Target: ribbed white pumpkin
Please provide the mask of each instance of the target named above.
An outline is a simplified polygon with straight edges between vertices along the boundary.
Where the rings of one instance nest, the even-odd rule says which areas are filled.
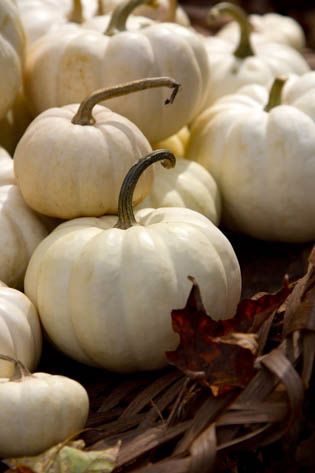
[[[10,288],[0,281],[0,354],[4,354],[20,360],[29,370],[33,370],[37,365],[41,352],[42,338],[40,325],[38,315],[34,306],[28,298],[21,292],[15,289]],[[14,366],[10,363],[0,359],[0,378],[11,377],[14,372]]]
[[[45,215],[68,219],[83,216],[98,216],[117,213],[119,191],[123,180],[130,167],[143,156],[152,151],[150,144],[138,128],[127,119],[96,103],[114,96],[122,95],[152,87],[178,87],[177,83],[167,78],[156,78],[126,84],[120,87],[97,91],[79,105],[68,105],[61,108],[53,108],[42,113],[32,122],[18,144],[14,156],[14,167],[17,180],[24,199],[31,208]],[[151,190],[154,169],[150,168],[142,177],[134,195],[134,204],[139,203]]]
[[[39,243],[48,233],[44,225],[39,218],[25,203],[16,185],[2,185],[0,188],[0,279],[10,286],[17,287],[22,287],[24,276],[31,254]]]
[[[302,28],[297,21],[291,17],[282,15],[275,13],[266,13],[268,14],[261,15],[253,14],[248,16],[249,21],[253,31],[252,37],[254,41],[256,40],[264,42],[271,42],[282,43],[292,47],[295,49],[300,50],[305,46],[305,36]],[[226,25],[218,32],[217,36],[231,41],[236,44],[239,39],[239,27],[235,22],[231,22]]]
[[[191,129],[191,138],[186,157],[196,160],[206,167],[215,178],[222,195],[223,203],[223,219],[226,225],[260,239],[277,240],[291,242],[303,242],[315,239],[315,201],[311,197],[313,192],[315,177],[315,72],[310,72],[301,77],[292,77],[284,87],[281,100],[269,111],[264,111],[268,100],[268,91],[263,87],[255,85],[245,87],[237,93],[223,98],[202,114],[195,122]]]
[[[310,70],[306,61],[298,51],[284,44],[268,42],[267,43],[254,41],[251,40],[250,26],[244,12],[235,6],[224,3],[214,6],[212,10],[216,16],[222,13],[227,13],[233,16],[238,20],[241,37],[239,43],[216,37],[209,37],[205,39],[208,55],[210,67],[210,79],[206,104],[207,106],[211,106],[215,100],[228,94],[236,92],[242,86],[253,83],[264,85],[268,87],[272,84],[274,78],[285,73],[293,73],[301,75]]]
[[[185,207],[200,213],[210,219],[216,225],[220,223],[221,209],[221,201],[218,188],[214,180],[208,171],[202,166],[196,162],[184,159],[177,158],[175,167],[168,170],[161,167],[157,167],[153,183],[153,187],[149,195],[139,204],[137,208]]]
[[[173,155],[165,151],[157,151],[148,156],[134,167],[125,179],[120,197],[118,226],[113,227],[117,220],[113,217],[75,219],[59,226],[38,246],[29,264],[25,280],[25,291],[37,307],[44,327],[52,341],[66,354],[82,362],[122,372],[160,368],[166,364],[165,351],[176,347],[177,339],[171,324],[171,309],[184,307],[191,288],[191,281],[187,278],[192,275],[200,286],[203,302],[209,313],[215,319],[231,317],[239,300],[241,282],[239,265],[232,247],[226,237],[208,219],[194,211],[182,208],[148,209],[139,210],[136,215],[137,225],[133,218],[131,196],[139,174],[151,163],[161,159],[170,160]]]
[[[17,361],[17,377],[10,379],[0,378],[0,458],[36,455],[76,434],[83,429],[87,419],[89,407],[89,402],[87,392],[81,384],[67,377],[42,373],[31,374]]]
[[[73,26],[45,36],[34,43],[30,49],[26,66],[26,91],[35,114],[52,107],[81,102],[88,95],[95,90],[146,77],[165,76],[172,77],[183,86],[173,107],[166,107],[162,105],[167,96],[164,91],[149,91],[122,98],[111,99],[107,104],[110,109],[128,118],[138,126],[150,142],[157,142],[172,135],[188,123],[199,113],[203,106],[209,78],[208,58],[203,41],[196,33],[174,23],[159,23],[132,32],[124,31],[124,21],[131,9],[145,0],[130,0],[123,10],[109,33],[117,32],[112,36]]]
[[[0,120],[4,117],[6,113],[12,105],[22,84],[22,64],[24,53],[25,39],[23,30],[16,5],[10,0],[1,0],[0,5],[0,90]]]

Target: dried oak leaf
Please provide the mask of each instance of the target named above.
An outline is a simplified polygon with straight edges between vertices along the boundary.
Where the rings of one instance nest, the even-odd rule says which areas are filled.
[[[278,292],[274,294],[264,294],[256,298],[240,301],[235,317],[227,320],[214,321],[206,312],[202,302],[199,287],[191,277],[193,285],[185,308],[172,311],[172,320],[173,330],[180,335],[180,343],[176,350],[167,352],[166,354],[168,362],[178,368],[191,378],[196,379],[211,389],[213,395],[218,395],[236,388],[243,388],[255,374],[254,363],[258,346],[256,332],[260,327],[284,302],[292,290],[286,280],[284,287]]]

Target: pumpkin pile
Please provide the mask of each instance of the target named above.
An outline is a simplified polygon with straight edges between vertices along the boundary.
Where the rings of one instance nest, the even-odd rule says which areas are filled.
[[[35,455],[83,429],[88,415],[88,396],[82,385],[68,378],[44,373],[33,373],[41,357],[42,333],[63,353],[82,364],[121,373],[160,369],[167,365],[166,353],[176,350],[179,338],[172,328],[171,312],[184,308],[193,285],[197,282],[204,309],[216,321],[234,316],[241,296],[241,272],[235,250],[219,226],[261,239],[285,242],[307,242],[315,239],[315,205],[310,197],[315,175],[315,76],[299,51],[305,45],[302,29],[291,19],[278,16],[248,18],[239,7],[221,2],[209,11],[209,19],[227,14],[234,20],[216,36],[202,37],[190,24],[188,17],[175,0],[0,0],[0,436],[0,457]],[[19,419],[9,437],[5,430],[14,417]]]

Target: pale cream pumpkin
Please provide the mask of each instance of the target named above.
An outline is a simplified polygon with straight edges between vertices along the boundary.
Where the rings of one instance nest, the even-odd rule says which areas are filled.
[[[0,186],[14,184],[16,183],[14,173],[13,165],[13,161],[11,157],[7,152],[6,150],[0,147]]]
[[[164,91],[149,91],[122,98],[116,98],[108,101],[108,107],[133,121],[140,129],[150,142],[157,142],[172,135],[192,120],[203,107],[209,76],[208,60],[203,41],[196,33],[173,23],[159,23],[131,32],[125,31],[125,23],[131,10],[146,0],[129,0],[113,17],[107,34],[76,27],[66,27],[58,32],[46,35],[34,43],[30,49],[26,66],[26,91],[35,114],[52,107],[81,102],[91,91],[146,77],[165,76],[172,77],[183,86],[173,107],[165,107],[161,104],[166,98]]]
[[[45,226],[40,220],[38,216],[26,205],[16,185],[1,185],[0,190],[0,279],[10,286],[17,287],[22,287],[24,276],[31,254],[39,243],[48,233]]]
[[[223,96],[235,92],[241,87],[247,84],[256,83],[270,87],[275,77],[285,73],[305,74],[310,69],[306,61],[298,51],[284,44],[268,42],[262,42],[252,41],[251,36],[251,28],[247,18],[243,11],[234,5],[224,3],[215,5],[210,11],[212,15],[217,16],[225,13],[234,17],[237,21],[240,32],[240,39],[238,43],[217,37],[209,37],[205,39],[208,55],[210,67],[210,79],[206,104],[208,106],[212,105],[214,101]]]
[[[190,26],[190,22],[189,18],[183,9],[177,5],[177,0],[157,0],[155,5],[152,7],[144,5],[138,7],[135,11],[135,15],[144,16],[156,21],[165,22],[175,22],[183,26]],[[100,0],[100,4],[101,8],[103,14],[111,13],[115,8],[123,2],[123,0]]]
[[[151,192],[136,208],[184,207],[196,211],[207,217],[216,225],[220,223],[221,205],[221,200],[217,185],[208,171],[201,165],[196,162],[184,159],[177,158],[176,165],[173,169],[167,170],[162,167],[157,167]]]
[[[305,35],[302,28],[297,21],[291,17],[282,15],[275,13],[269,13],[262,15],[254,14],[247,16],[252,30],[252,37],[253,41],[270,42],[282,43],[292,47],[298,50],[302,50],[305,46]],[[231,41],[236,44],[239,39],[239,27],[236,22],[233,21],[224,26],[218,33],[217,36]]]
[[[155,87],[171,87],[176,91],[179,87],[177,83],[167,78],[155,78],[129,83],[123,86],[95,92],[79,105],[70,105],[45,111],[34,120],[21,139],[14,154],[14,167],[17,180],[24,199],[31,208],[45,215],[68,219],[81,216],[98,216],[117,213],[119,191],[123,180],[130,167],[140,158],[152,150],[148,141],[138,128],[126,118],[102,106],[95,106],[97,102],[128,93]],[[142,177],[134,195],[134,204],[139,203],[147,195],[151,188],[154,169],[150,168]]]
[[[153,143],[152,148],[157,150],[160,149],[167,149],[172,152],[175,156],[180,158],[184,157],[186,148],[189,140],[190,133],[188,127],[183,127],[179,132],[164,140],[158,143]]]
[[[52,341],[66,354],[82,362],[121,372],[161,368],[166,364],[165,351],[175,348],[178,340],[172,329],[171,309],[184,307],[191,288],[190,276],[194,277],[200,287],[203,301],[211,317],[215,319],[231,317],[234,313],[240,296],[241,277],[237,259],[230,243],[217,227],[201,214],[185,208],[145,209],[138,211],[135,218],[131,207],[132,194],[138,178],[145,168],[158,160],[174,163],[175,157],[166,151],[155,151],[135,164],[124,180],[119,203],[119,218],[112,217],[75,219],[59,226],[37,247],[29,264],[25,279],[25,292],[38,308],[43,325]]]
[[[82,430],[86,422],[89,408],[89,401],[87,393],[83,386],[77,382],[67,377],[42,373],[30,373],[20,361],[0,355],[0,358],[15,362],[17,374],[13,379],[0,378],[0,458],[10,457],[33,456],[63,441]]]
[[[19,17],[18,11],[16,5],[10,0],[1,0],[0,5],[0,72],[0,119],[2,119],[12,105],[22,84],[22,63],[24,54],[25,40],[23,29]]]
[[[261,86],[253,85],[242,88],[235,94],[224,97],[200,115],[191,128],[191,138],[186,157],[196,160],[208,169],[215,178],[222,195],[223,205],[223,220],[227,226],[260,239],[294,242],[306,242],[315,238],[315,203],[311,196],[313,191],[315,175],[315,71],[300,77],[292,77],[285,86],[280,98],[280,80],[276,80],[268,102],[268,91]]]
[[[41,352],[42,338],[40,325],[38,315],[34,306],[28,298],[21,292],[15,289],[10,288],[0,281],[0,353],[16,358],[22,361],[28,369],[34,370],[38,363]],[[0,378],[11,377],[14,373],[14,366],[10,363],[0,359]]]

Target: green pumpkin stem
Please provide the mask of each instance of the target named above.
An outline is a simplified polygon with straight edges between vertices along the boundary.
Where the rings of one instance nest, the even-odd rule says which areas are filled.
[[[118,5],[112,13],[110,21],[108,26],[105,32],[106,35],[111,36],[120,32],[126,31],[126,24],[129,16],[133,11],[137,7],[141,5],[147,4],[151,6],[156,6],[156,0],[126,0]]]
[[[68,18],[70,22],[81,24],[83,21],[83,9],[82,5],[81,0],[72,0],[72,9]]]
[[[270,89],[268,102],[264,109],[264,111],[269,112],[275,107],[281,105],[281,101],[282,97],[281,98],[283,88],[285,83],[286,83],[287,79],[286,77],[280,77],[275,79]]]
[[[234,52],[234,56],[240,59],[244,59],[247,57],[255,55],[254,51],[252,47],[250,38],[252,29],[246,14],[245,11],[238,6],[231,4],[227,2],[223,2],[216,5],[210,9],[209,16],[209,20],[215,19],[220,16],[224,14],[231,16],[238,24],[240,29],[240,37],[239,42]]]
[[[173,89],[171,96],[165,101],[165,105],[173,102],[181,85],[172,79],[167,77],[154,77],[152,78],[147,78],[133,81],[122,85],[118,85],[110,88],[103,89],[99,89],[83,100],[72,120],[72,124],[83,125],[93,125],[95,121],[92,114],[93,109],[96,104],[105,100],[135,92],[141,91],[147,89],[162,87],[168,87]]]
[[[130,169],[125,178],[122,184],[120,191],[118,203],[118,220],[114,228],[127,229],[137,224],[134,214],[132,205],[133,199],[133,194],[137,183],[140,177],[145,170],[154,163],[162,160],[162,165],[166,168],[171,168],[175,166],[176,160],[175,156],[171,152],[162,149],[154,151],[136,162]]]
[[[16,369],[17,373],[13,378],[10,379],[14,380],[19,380],[23,378],[31,375],[30,371],[28,370],[22,362],[12,357],[6,355],[0,354],[0,360],[2,360],[10,362],[14,364]]]

